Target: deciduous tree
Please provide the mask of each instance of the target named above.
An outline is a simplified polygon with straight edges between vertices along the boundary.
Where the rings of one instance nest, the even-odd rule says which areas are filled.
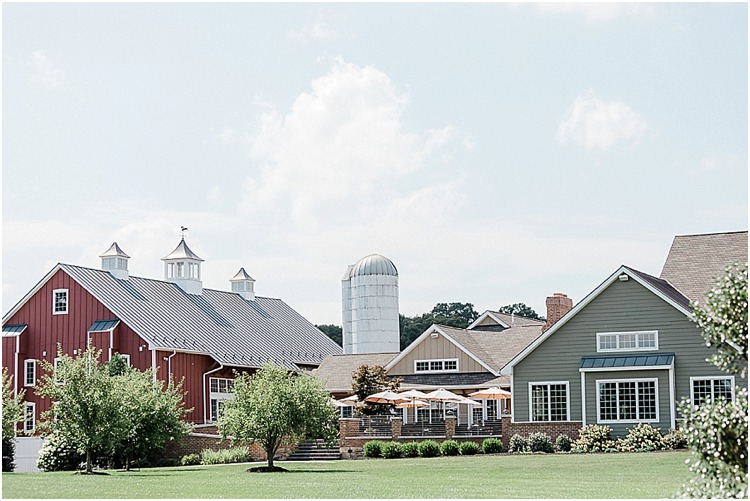
[[[7,369],[3,367],[2,374],[2,465],[3,471],[12,471],[14,467],[15,444],[14,439],[16,432],[16,426],[23,418],[23,405],[22,403],[25,392],[22,390],[15,395],[13,381],[13,376],[9,375]]]
[[[358,398],[357,409],[359,413],[367,415],[375,414],[379,413],[388,408],[388,404],[377,404],[365,402],[365,398],[371,395],[387,390],[395,391],[400,387],[401,379],[388,377],[384,367],[377,365],[371,365],[363,364],[354,373],[352,377],[352,389]]]
[[[256,442],[264,448],[267,456],[267,471],[274,471],[274,457],[285,439],[295,440],[323,438],[330,442],[336,438],[336,412],[330,401],[330,395],[319,381],[304,374],[294,374],[281,367],[269,363],[253,375],[238,374],[235,380],[233,398],[226,401],[222,408],[218,422],[219,430],[223,437],[244,442]]]

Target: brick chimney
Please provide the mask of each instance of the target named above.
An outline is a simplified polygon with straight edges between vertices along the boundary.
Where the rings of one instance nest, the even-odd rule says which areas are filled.
[[[544,327],[543,331],[547,330],[568,312],[573,308],[573,302],[565,293],[555,293],[550,297],[546,297],[547,318],[547,322]]]

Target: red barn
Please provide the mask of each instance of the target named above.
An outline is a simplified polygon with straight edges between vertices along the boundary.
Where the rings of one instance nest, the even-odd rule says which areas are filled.
[[[165,280],[158,280],[129,276],[128,257],[115,242],[103,255],[101,270],[59,263],[3,317],[2,342],[2,364],[13,376],[17,390],[25,389],[26,420],[21,426],[26,432],[33,432],[40,414],[51,406],[51,402],[36,395],[33,388],[41,375],[38,360],[54,361],[59,346],[64,354],[75,356],[90,344],[102,351],[101,361],[107,361],[116,353],[125,356],[133,367],[143,370],[151,368],[159,380],[184,380],[186,407],[192,409],[187,419],[199,425],[215,420],[220,403],[231,396],[234,371],[253,371],[270,361],[294,371],[312,370],[328,355],[342,353],[340,347],[282,300],[255,296],[253,279],[242,269],[230,280],[232,292],[204,289],[201,280],[201,259],[193,253],[182,238],[176,249],[164,258]]]

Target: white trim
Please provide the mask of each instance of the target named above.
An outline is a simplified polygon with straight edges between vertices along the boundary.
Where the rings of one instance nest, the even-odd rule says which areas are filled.
[[[55,383],[58,384],[62,384],[62,382],[58,380],[58,364],[59,366],[61,359],[62,361],[62,357],[54,357],[53,360],[53,378]]]
[[[676,429],[676,405],[675,382],[675,372],[673,367],[669,369],[669,381],[670,403],[670,423],[671,429]]]
[[[480,359],[466,348],[451,337],[437,325],[434,324],[427,329],[405,349],[388,363],[384,368],[387,371],[392,368],[418,346],[422,341],[433,333],[437,333],[445,337],[446,339],[495,376],[500,376],[499,372]]]
[[[673,363],[669,365],[640,366],[620,367],[609,367],[587,368],[579,368],[579,372],[583,373],[586,372],[625,372],[643,370],[668,370],[673,369],[674,365]]]
[[[443,359],[426,359],[414,360],[414,365],[413,369],[415,374],[426,374],[447,373],[451,373],[460,372],[459,367],[459,358],[445,358]],[[434,370],[430,369],[426,370],[417,370],[417,363],[421,362],[428,363],[428,367],[432,365],[432,362],[442,362],[444,367],[445,362],[451,362],[455,361],[456,365],[456,369],[446,369]]]
[[[36,359],[24,359],[24,372],[23,370],[24,377],[24,387],[31,387],[35,386],[36,382]],[[30,362],[33,367],[32,374],[32,379],[29,383],[28,376],[28,366]]]
[[[25,305],[31,297],[32,297],[40,290],[41,290],[57,271],[61,269],[61,264],[59,263],[51,270],[24,296],[6,313],[2,320],[4,324],[9,319]]]
[[[596,333],[596,345],[598,353],[611,353],[632,352],[659,351],[659,337],[658,330],[650,330],[648,331],[634,331],[606,332]],[[619,347],[621,335],[636,335],[636,345],[639,345],[639,334],[654,334],[655,346],[653,347],[639,347],[627,348],[629,347],[621,348]],[[615,348],[601,349],[601,336],[616,336],[616,344],[619,346]]]
[[[694,381],[703,381],[730,380],[730,385],[732,402],[735,398],[734,385],[735,387],[735,376],[731,375],[725,375],[723,376],[692,376],[689,378],[690,384],[690,404],[694,405],[695,398],[694,391]],[[711,389],[712,394],[711,397],[713,401],[714,386],[712,382]]]
[[[510,377],[511,399],[511,423],[515,423],[516,422],[515,415],[515,411],[516,407],[514,399],[513,401],[512,393],[515,389],[514,384],[514,376],[512,372],[511,371]]]
[[[596,424],[622,424],[645,423],[652,423],[659,422],[660,418],[659,406],[660,402],[659,397],[659,378],[632,378],[628,379],[612,379],[596,380],[596,384],[595,388],[597,396]],[[654,382],[655,414],[655,419],[643,419],[638,417],[640,401],[637,397],[635,401],[636,405],[636,418],[624,420],[619,419],[611,420],[602,420],[600,407],[601,401],[599,397],[600,391],[600,384],[605,383],[629,383],[636,382],[636,393],[638,396],[638,387],[637,383],[642,382]],[[619,386],[617,386],[617,392],[618,416],[619,414]]]
[[[528,417],[528,422],[533,423],[546,423],[569,422],[571,421],[570,407],[570,386],[569,381],[530,381],[528,384],[528,408],[529,412]],[[546,386],[549,388],[550,385],[565,385],[566,411],[566,420],[553,420],[549,419],[545,420],[533,420],[533,410],[532,387],[535,386]],[[548,419],[550,416],[552,411],[551,398],[551,392],[548,391]]]
[[[69,289],[65,288],[58,289],[53,289],[52,294],[52,315],[68,315],[70,308],[70,298]],[[57,296],[60,292],[60,294],[64,293],[65,301],[65,309],[60,311],[56,310]]]
[[[580,372],[581,376],[581,395],[582,415],[581,413],[582,419],[582,427],[586,428],[586,393],[585,376],[585,372]]]
[[[18,370],[20,350],[20,336],[16,336],[16,347],[14,357],[14,397],[17,398],[18,396],[18,389],[20,384],[18,377]]]
[[[208,371],[204,373],[202,378],[202,382],[203,412],[203,420],[204,424],[210,422],[207,418],[207,414],[206,413],[207,409],[207,405],[206,392],[208,381],[207,383],[206,377],[207,375],[218,371],[224,368],[224,365],[220,363],[218,368],[213,369]]]
[[[27,433],[31,433],[35,431],[36,427],[36,404],[33,402],[25,402],[24,406],[23,423],[23,430]],[[28,426],[28,409],[31,409],[31,417],[32,425],[30,429]]]
[[[494,311],[486,310],[474,321],[465,329],[470,330],[481,324],[485,319],[490,318],[496,322],[498,326],[499,325],[505,328],[509,328],[512,327],[498,317]]]
[[[692,317],[692,312],[677,303],[647,282],[641,278],[629,268],[625,266],[621,266],[618,270],[609,277],[577,304],[565,315],[557,322],[517,355],[502,368],[501,374],[509,374],[512,367],[519,363],[549,337],[562,327],[613,283],[618,280],[619,275],[625,273],[636,281],[645,288],[688,317]]]

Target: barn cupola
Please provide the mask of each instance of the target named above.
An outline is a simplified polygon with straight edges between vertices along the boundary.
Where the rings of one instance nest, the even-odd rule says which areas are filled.
[[[251,301],[255,300],[254,285],[255,280],[246,272],[244,268],[241,268],[234,277],[230,279],[232,291],[238,294],[245,299]]]
[[[102,269],[109,272],[113,276],[118,279],[125,280],[129,279],[128,262],[129,256],[120,248],[116,242],[113,242],[109,249],[99,256],[102,260]]]
[[[167,256],[161,259],[165,264],[165,280],[176,284],[187,293],[201,296],[202,292],[201,272],[200,267],[203,260],[190,250],[185,241],[183,236],[177,247]]]

